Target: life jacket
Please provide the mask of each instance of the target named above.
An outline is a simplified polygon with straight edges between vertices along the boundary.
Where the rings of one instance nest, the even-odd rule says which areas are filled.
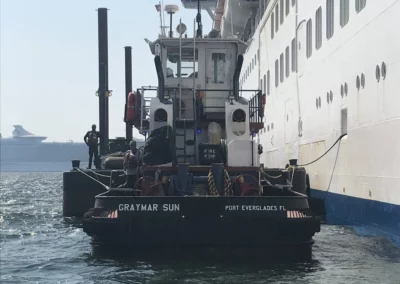
[[[126,153],[125,158],[125,164],[127,168],[137,168],[138,166],[138,160],[135,154],[133,154],[130,150]]]
[[[90,132],[88,136],[88,142],[89,146],[91,146],[96,147],[98,143],[98,137],[97,132]]]

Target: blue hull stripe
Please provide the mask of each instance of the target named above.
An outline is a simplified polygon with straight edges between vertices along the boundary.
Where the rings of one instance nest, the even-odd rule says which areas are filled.
[[[400,205],[396,205],[367,199],[364,199],[328,192],[327,196],[325,191],[311,189],[311,198],[325,199],[325,208],[327,215],[327,223],[334,225],[349,225],[359,227],[357,231],[365,235],[384,236],[390,239],[396,246],[400,247]]]

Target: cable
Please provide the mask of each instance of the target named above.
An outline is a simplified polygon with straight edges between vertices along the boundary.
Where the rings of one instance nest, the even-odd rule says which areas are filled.
[[[318,161],[319,160],[329,152],[343,137],[347,135],[348,134],[342,134],[336,141],[325,153],[315,160],[306,164],[301,165],[297,165],[297,167],[303,167],[314,163]]]
[[[334,173],[337,161],[339,154],[340,146],[341,144],[339,143],[337,152],[335,160],[334,165],[330,179],[327,190],[323,199],[325,202],[325,200],[330,189],[331,182],[333,178]]]

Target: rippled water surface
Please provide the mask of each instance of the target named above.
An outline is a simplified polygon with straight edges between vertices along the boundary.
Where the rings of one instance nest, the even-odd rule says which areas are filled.
[[[0,190],[0,223],[1,227],[0,266],[1,283],[349,283],[400,283],[400,250],[383,238],[357,236],[352,229],[335,226],[323,226],[321,232],[315,236],[314,259],[311,263],[283,264],[275,264],[255,263],[245,259],[235,260],[231,262],[217,263],[212,261],[204,262],[183,259],[179,261],[153,260],[141,261],[129,259],[97,259],[91,256],[90,240],[79,226],[79,222],[62,218],[62,173],[1,173]]]

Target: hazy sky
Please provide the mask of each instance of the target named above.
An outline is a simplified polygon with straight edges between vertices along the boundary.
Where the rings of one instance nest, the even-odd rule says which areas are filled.
[[[133,82],[133,89],[146,85],[157,85],[157,78],[154,65],[154,58],[143,38],[154,41],[159,33],[159,15],[154,6],[160,2],[156,0],[29,0],[0,0],[0,62],[1,66],[0,85],[0,131],[4,137],[11,136],[14,124],[20,124],[34,134],[48,136],[47,141],[83,141],[83,137],[93,123],[98,124],[98,97],[94,96],[98,88],[98,57],[97,8],[102,7],[108,8],[109,61],[109,86],[113,93],[109,100],[110,108],[109,112],[110,138],[126,135],[123,120],[125,97],[124,46],[132,46]],[[164,0],[164,4],[177,4],[181,8],[174,18],[173,26],[174,32],[180,17],[188,28],[188,36],[192,35],[194,19],[198,11],[183,9],[180,0]],[[209,33],[211,26],[211,21],[207,12],[202,12],[204,33]],[[133,136],[140,137],[135,130]],[[167,26],[170,21],[166,18]]]

